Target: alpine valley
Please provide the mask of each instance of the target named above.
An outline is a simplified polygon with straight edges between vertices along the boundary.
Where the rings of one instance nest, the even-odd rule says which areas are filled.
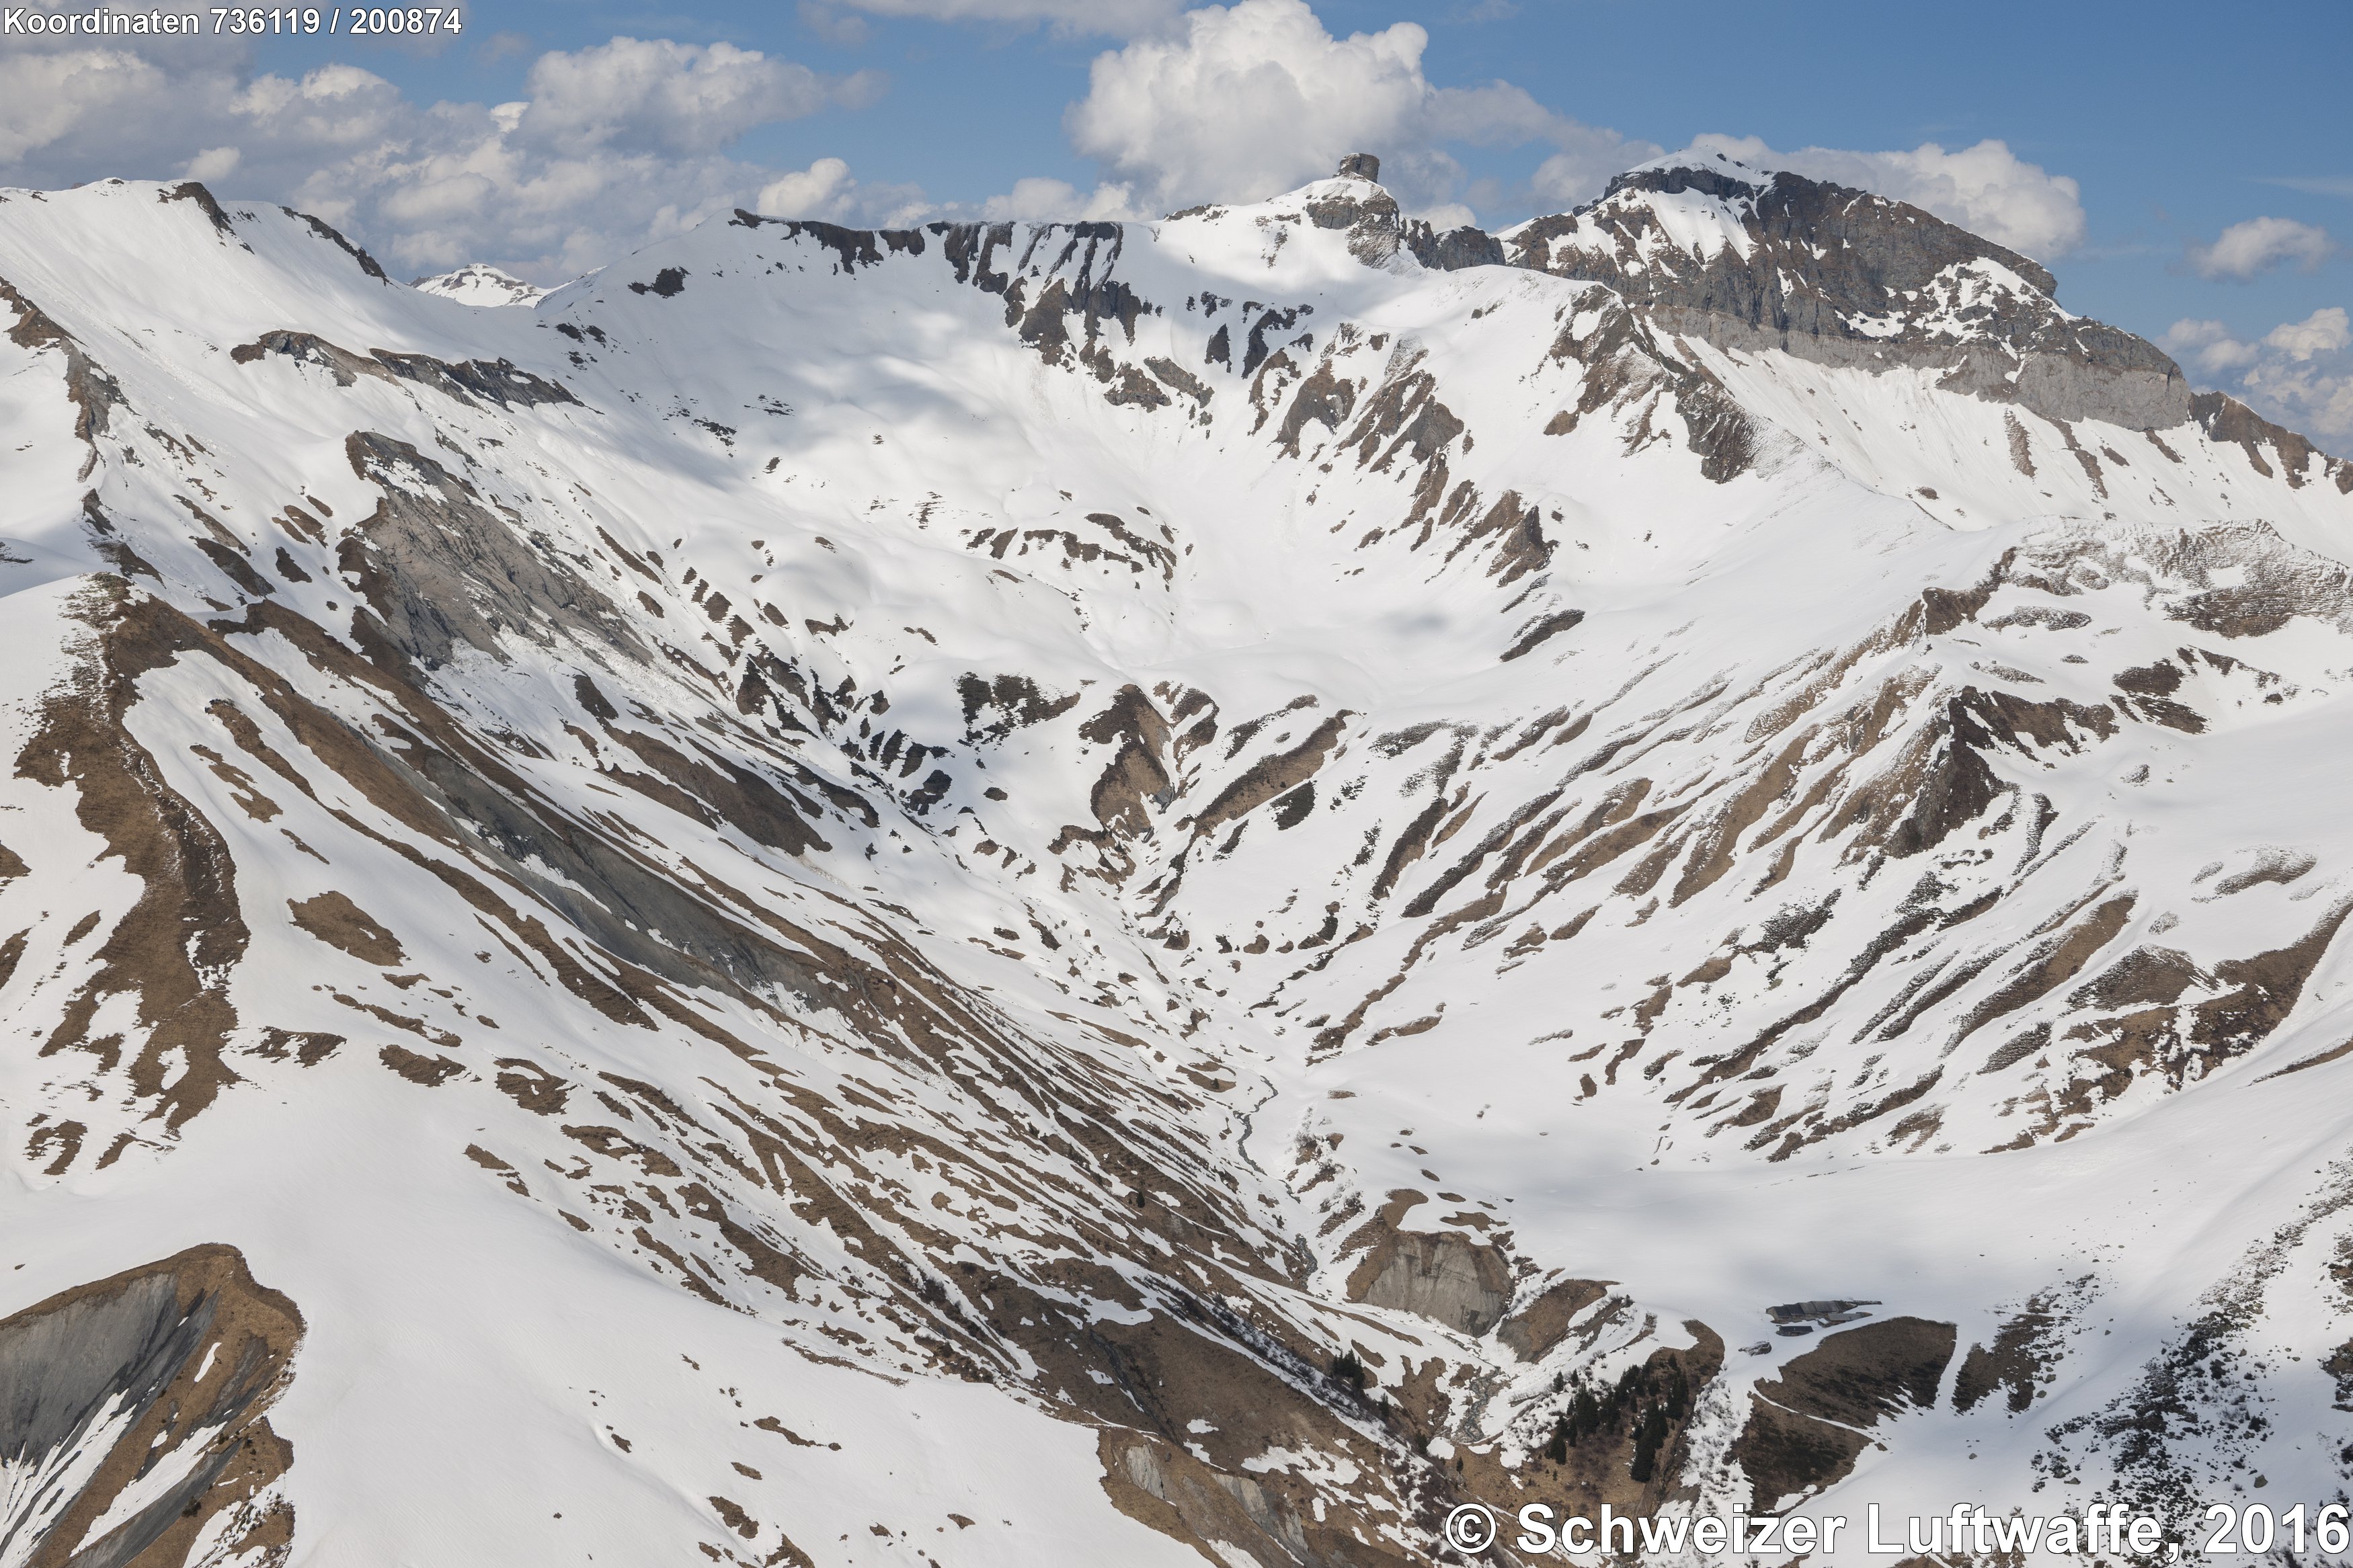
[[[1492,235],[1409,219],[1363,155],[1291,195],[1136,224],[950,225],[869,233],[740,212],[547,293],[481,267],[411,288],[316,218],[152,182],[0,195],[0,1565],[1089,1564],[1358,1568],[1455,1560],[1438,1531],[1458,1503],[1624,1515],[2060,1513],[2119,1500],[2200,1542],[2207,1505],[2342,1500],[2353,1458],[2353,468],[2185,377],[2150,343],[2064,310],[2042,266],[1898,202],[1711,157],[1639,166],[1589,206]]]

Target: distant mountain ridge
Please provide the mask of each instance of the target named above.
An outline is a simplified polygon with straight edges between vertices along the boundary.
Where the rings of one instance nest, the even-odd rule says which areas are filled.
[[[486,264],[474,263],[443,274],[414,279],[411,287],[472,305],[496,307],[534,304],[549,291]]]

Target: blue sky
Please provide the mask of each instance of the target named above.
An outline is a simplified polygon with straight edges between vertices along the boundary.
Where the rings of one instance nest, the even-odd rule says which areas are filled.
[[[497,0],[466,8],[466,31],[427,46],[348,38],[161,44],[0,37],[0,182],[50,185],[108,174],[206,177],[225,193],[321,207],[409,274],[485,258],[548,281],[741,202],[859,224],[945,216],[1152,216],[1182,200],[1255,197],[1324,171],[1333,149],[1361,140],[1410,207],[1495,226],[1588,198],[1618,165],[1710,135],[1745,141],[1759,156],[1915,200],[2048,261],[2068,305],[2167,342],[2202,384],[2223,385],[2345,447],[2353,437],[2353,363],[2343,316],[2353,284],[2353,5],[2332,0],[2229,16],[2211,5],[1979,3],[1962,9],[1820,1],[1761,7],[1722,0],[1252,0],[1194,9],[1176,0],[816,0],[642,7],[597,0]]]

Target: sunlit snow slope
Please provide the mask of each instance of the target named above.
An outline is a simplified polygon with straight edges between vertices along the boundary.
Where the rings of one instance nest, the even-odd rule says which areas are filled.
[[[2353,468],[2183,379],[2150,344],[2061,310],[2042,267],[1906,206],[1786,174],[1669,160],[1624,174],[1595,206],[1497,235],[1430,232],[1362,176],[1159,222],[859,232],[739,213],[543,297],[479,268],[410,289],[315,219],[151,183],[1,194],[0,779],[0,1563],[1428,1563],[1458,1501],[1637,1511],[2055,1510],[2120,1497],[2189,1528],[2208,1500],[2333,1498],[2353,1454],[2353,1169],[2340,1131],[2353,1087],[2353,842],[2338,777],[2353,737]]]

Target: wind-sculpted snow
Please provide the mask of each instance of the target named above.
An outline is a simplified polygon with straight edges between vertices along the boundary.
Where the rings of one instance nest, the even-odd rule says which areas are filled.
[[[2327,1496],[2347,1441],[2339,1122],[2349,853],[2327,762],[2353,719],[2352,469],[2224,399],[2190,399],[2152,347],[2059,310],[2034,264],[1910,211],[1787,176],[1637,170],[1594,207],[1493,238],[1413,225],[1357,165],[1285,198],[1134,224],[941,226],[874,233],[739,213],[533,301],[468,272],[406,289],[311,219],[142,184],[0,195],[4,452],[0,939],[14,1311],[204,1246],[302,1309],[273,1339],[270,1458],[173,1469],[181,1561],[304,1561],[357,1541],[384,1561],[1090,1562],[1417,1563],[1455,1502],[1656,1510],[2084,1499],[2119,1486],[2179,1522],[2252,1468],[2290,1501]],[[43,1441],[40,1476],[100,1453]]]

